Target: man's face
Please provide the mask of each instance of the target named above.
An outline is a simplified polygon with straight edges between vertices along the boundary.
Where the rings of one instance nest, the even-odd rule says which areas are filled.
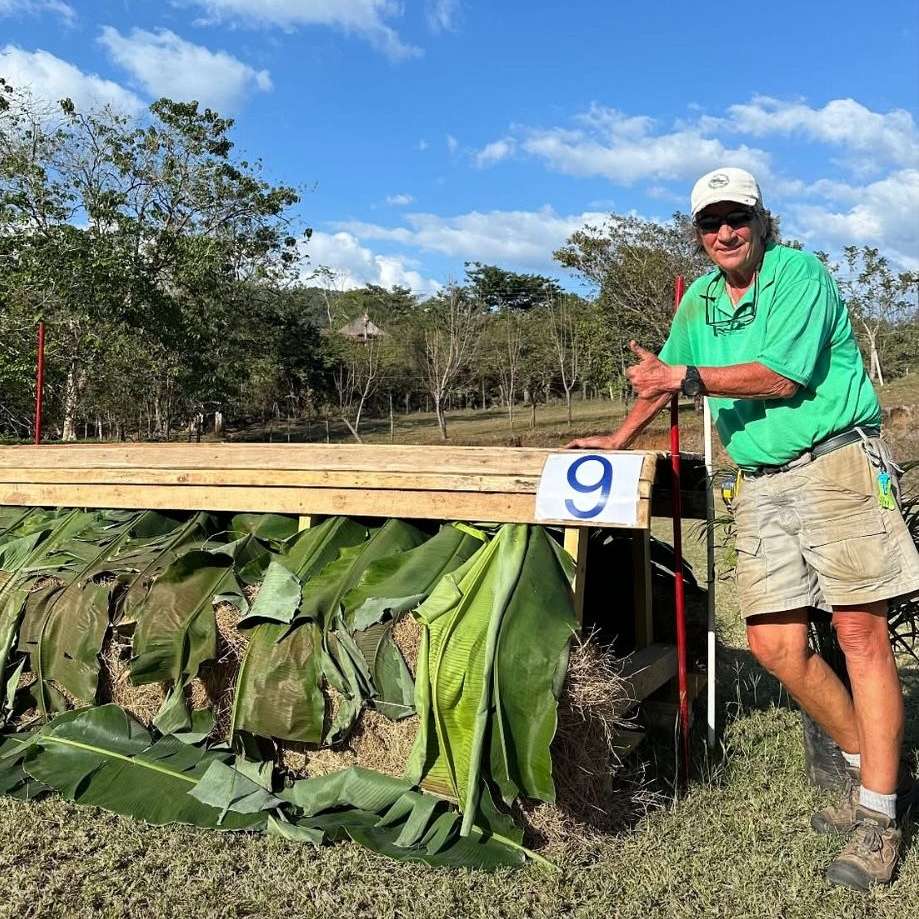
[[[719,202],[706,207],[696,218],[696,226],[705,252],[716,265],[729,274],[751,274],[759,263],[763,248],[762,231],[759,220],[751,209],[735,202]]]

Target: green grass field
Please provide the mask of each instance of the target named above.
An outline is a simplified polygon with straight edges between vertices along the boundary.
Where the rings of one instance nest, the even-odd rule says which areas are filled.
[[[919,845],[909,840],[900,876],[892,887],[862,894],[826,885],[822,873],[841,843],[811,832],[808,817],[826,798],[807,785],[798,715],[746,652],[730,581],[720,583],[718,597],[720,638],[725,646],[719,673],[719,710],[724,726],[722,749],[709,757],[697,737],[695,775],[689,792],[677,802],[668,796],[667,781],[652,778],[672,771],[672,748],[665,737],[641,749],[658,803],[637,822],[596,846],[549,853],[559,868],[551,874],[535,866],[492,874],[393,863],[350,844],[318,850],[281,840],[174,828],[155,828],[51,798],[35,804],[0,798],[0,917],[322,917],[328,919],[359,917],[586,917],[689,917],[838,919],[842,917],[911,917],[919,904]],[[508,433],[500,412],[451,417],[453,442],[506,444]],[[558,444],[569,436],[562,405],[542,408],[539,428],[529,434],[525,415],[519,425],[522,443]],[[908,708],[907,749],[915,759],[919,744],[919,667],[904,659],[902,669]],[[611,403],[578,403],[573,433],[604,430],[611,416]],[[411,416],[398,422],[399,439],[435,443],[439,438],[430,418]],[[919,403],[912,382],[885,395],[886,404]],[[699,419],[690,409],[685,413],[688,449],[699,449]],[[701,571],[702,544],[687,538],[687,554]],[[894,438],[904,458],[914,433]],[[368,438],[387,441],[388,426]],[[657,521],[655,530],[666,536],[666,522]],[[662,422],[649,441],[664,433]]]

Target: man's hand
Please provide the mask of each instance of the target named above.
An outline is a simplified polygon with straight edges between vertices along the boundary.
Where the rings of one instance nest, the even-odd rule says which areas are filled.
[[[564,445],[564,449],[587,449],[610,450],[621,450],[625,448],[625,439],[614,434],[607,435],[600,435],[572,440]]]
[[[653,399],[664,394],[671,394],[679,392],[686,372],[685,366],[668,365],[660,361],[657,356],[643,348],[633,340],[629,342],[629,347],[641,361],[627,370],[627,375],[636,393],[640,398]]]

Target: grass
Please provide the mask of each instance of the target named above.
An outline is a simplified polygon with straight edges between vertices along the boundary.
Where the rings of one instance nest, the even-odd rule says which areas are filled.
[[[695,778],[687,795],[648,812],[637,824],[588,849],[570,849],[553,855],[560,870],[550,874],[534,866],[491,874],[396,864],[351,844],[319,849],[275,839],[174,828],[155,828],[54,798],[30,804],[0,797],[0,917],[282,917],[454,919],[461,917],[557,917],[661,919],[692,917],[823,919],[909,916],[919,902],[919,843],[910,843],[895,885],[863,894],[826,885],[822,873],[841,843],[811,832],[809,814],[828,799],[806,782],[799,718],[773,680],[763,673],[746,653],[732,585],[719,583],[719,632],[724,648],[719,669],[720,713],[725,719],[722,750],[710,757],[698,743]],[[456,443],[505,443],[507,436],[501,414],[482,412],[451,418],[451,440]],[[905,660],[902,669],[907,698],[907,749],[914,758],[919,747],[919,667]],[[542,408],[538,428],[521,439],[526,443],[555,444],[569,437],[562,405]],[[576,403],[572,435],[606,429],[615,414],[610,403]],[[650,773],[672,772],[672,751],[665,738],[643,750]],[[400,419],[400,441],[438,442],[432,420],[418,415],[413,428]],[[699,418],[690,409],[684,414],[687,448],[698,450]],[[895,392],[888,404],[919,403],[919,386],[910,381]],[[703,543],[687,536],[686,554],[701,573]],[[908,431],[898,443],[901,457],[913,434]],[[667,522],[656,521],[657,535],[667,537]],[[388,428],[367,438],[388,440]],[[661,421],[649,444],[666,429]]]
[[[56,799],[30,803],[0,798],[0,917],[285,917],[411,917],[415,919],[469,917],[616,917],[642,919],[697,917],[836,919],[843,917],[905,917],[919,900],[919,845],[911,845],[895,885],[865,895],[827,885],[821,875],[840,843],[810,831],[809,814],[828,799],[806,783],[799,716],[741,645],[732,588],[729,584],[719,586],[720,632],[726,646],[720,663],[720,711],[726,719],[722,751],[710,758],[699,741],[693,785],[687,795],[650,811],[635,827],[622,830],[591,849],[573,848],[552,855],[560,870],[551,874],[534,867],[492,874],[396,864],[351,844],[318,849],[274,839],[173,828],[156,828]],[[919,750],[919,668],[903,662],[909,714],[907,750]],[[644,750],[650,773],[672,770],[672,751],[664,739]],[[698,564],[703,548],[690,538],[687,555]]]

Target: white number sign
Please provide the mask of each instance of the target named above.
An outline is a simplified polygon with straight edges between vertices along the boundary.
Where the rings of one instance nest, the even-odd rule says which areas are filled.
[[[643,454],[613,453],[594,453],[588,454],[567,452],[551,455],[547,458],[538,485],[535,516],[538,521],[575,521],[580,523],[615,524],[631,526],[636,525],[639,502],[639,479],[644,458]]]

